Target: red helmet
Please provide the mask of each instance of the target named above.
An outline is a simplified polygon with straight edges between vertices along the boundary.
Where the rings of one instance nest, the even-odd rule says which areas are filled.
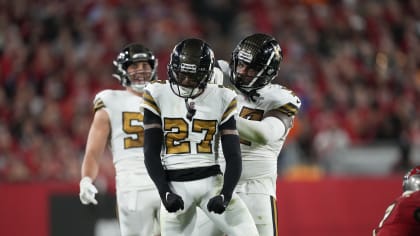
[[[416,191],[420,190],[420,166],[416,166],[406,173],[403,179],[403,190],[406,191]]]

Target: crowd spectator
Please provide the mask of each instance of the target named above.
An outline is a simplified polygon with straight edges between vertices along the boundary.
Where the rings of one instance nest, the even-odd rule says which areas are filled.
[[[314,158],[314,137],[325,131],[319,121],[325,112],[334,117],[334,124],[348,141],[348,145],[368,145],[375,142],[392,141],[400,144],[402,162],[396,164],[395,169],[411,163],[405,160],[411,146],[420,144],[420,106],[418,102],[420,91],[420,2],[415,0],[400,1],[396,0],[307,0],[187,1],[161,0],[155,1],[89,0],[76,3],[70,0],[54,1],[17,0],[0,2],[0,181],[42,181],[46,180],[77,181],[80,176],[78,172],[82,157],[91,117],[90,103],[97,92],[105,88],[119,88],[112,76],[112,60],[124,44],[131,41],[141,41],[155,51],[159,61],[158,78],[166,79],[166,67],[171,49],[175,43],[187,37],[200,37],[210,43],[219,59],[229,59],[235,43],[244,36],[256,32],[265,32],[276,37],[283,49],[285,58],[277,81],[297,92],[303,103],[298,119],[300,128],[293,139],[307,158]],[[108,159],[104,158],[103,168],[113,172]],[[112,179],[113,173],[102,172],[105,179]]]

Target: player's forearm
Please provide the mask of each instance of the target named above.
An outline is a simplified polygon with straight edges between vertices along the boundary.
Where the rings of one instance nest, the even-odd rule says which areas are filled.
[[[261,121],[257,121],[249,120],[239,117],[237,117],[237,128],[239,132],[240,137],[243,139],[261,144],[266,144],[273,141],[280,139],[284,135],[286,131],[286,127],[282,121],[274,117],[267,117]]]
[[[225,157],[226,163],[226,167],[224,177],[224,184],[221,193],[230,197],[239,180],[242,170],[242,162],[241,157],[240,144],[238,135],[221,135],[222,146],[222,150]]]
[[[162,165],[160,155],[162,143],[163,133],[160,128],[151,128],[145,129],[144,136],[144,149],[145,165],[149,175],[155,184],[161,194],[164,193],[169,192],[170,190],[166,177],[165,171]]]
[[[99,165],[97,159],[91,156],[87,155],[84,158],[81,169],[81,178],[86,177],[88,177],[92,179],[93,180],[95,180],[98,174],[99,170]]]

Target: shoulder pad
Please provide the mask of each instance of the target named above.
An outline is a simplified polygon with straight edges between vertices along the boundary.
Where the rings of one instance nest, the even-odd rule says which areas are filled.
[[[108,89],[109,90],[104,90],[96,94],[96,95],[93,102],[94,106],[93,107],[94,112],[95,112],[100,109],[106,107],[104,100],[105,102],[109,96],[110,97],[113,92],[112,90]]]
[[[272,84],[272,85],[263,90],[261,95],[264,97],[264,101],[271,104],[272,110],[277,110],[281,112],[290,116],[296,115],[301,106],[301,102],[299,97],[291,90],[290,90],[285,87],[276,84]]]

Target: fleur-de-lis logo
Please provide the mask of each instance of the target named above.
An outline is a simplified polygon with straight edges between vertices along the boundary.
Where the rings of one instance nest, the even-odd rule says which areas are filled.
[[[281,51],[282,51],[279,45],[276,45],[274,48],[274,52],[277,58],[279,58],[281,60],[282,59],[282,55]]]

